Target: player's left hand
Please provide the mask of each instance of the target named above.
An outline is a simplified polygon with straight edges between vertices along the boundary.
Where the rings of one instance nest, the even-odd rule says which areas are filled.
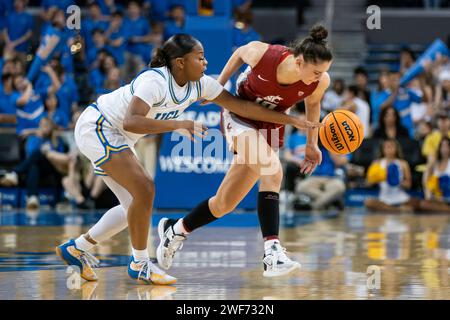
[[[300,166],[300,172],[303,174],[312,174],[316,167],[321,164],[322,160],[322,153],[317,145],[311,145],[307,144],[305,150],[305,157]]]

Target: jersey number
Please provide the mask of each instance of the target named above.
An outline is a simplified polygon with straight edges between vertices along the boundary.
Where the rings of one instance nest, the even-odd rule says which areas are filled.
[[[255,101],[257,103],[271,110],[275,109],[278,106],[275,104],[273,104],[267,101],[262,99],[263,98],[258,97]]]

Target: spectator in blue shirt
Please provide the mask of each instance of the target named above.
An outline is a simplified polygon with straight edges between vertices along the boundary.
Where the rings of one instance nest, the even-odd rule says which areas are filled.
[[[379,121],[381,109],[381,106],[385,99],[385,92],[389,87],[389,70],[380,70],[378,78],[378,84],[375,90],[372,91],[370,96],[371,114],[371,127],[374,129],[378,128]]]
[[[30,43],[29,41],[32,36],[32,32],[34,23],[33,17],[28,13],[26,11],[26,0],[15,0],[14,3],[15,12],[8,13],[6,23],[6,32],[4,33],[6,45],[5,51],[17,51],[22,54],[26,54],[29,50]]]
[[[80,99],[78,91],[78,86],[74,78],[71,74],[66,73],[63,67],[57,64],[54,68],[57,75],[61,84],[60,88],[56,91],[56,95],[58,99],[60,108],[70,119],[72,111],[78,109],[78,104]]]
[[[13,98],[15,96],[13,90],[13,75],[8,73],[2,74],[1,81],[2,85],[0,89],[0,128],[11,127],[15,127],[16,121],[16,107]]]
[[[3,29],[6,28],[6,18],[13,10],[13,2],[10,0],[0,0],[0,31],[1,33]]]
[[[41,18],[46,22],[51,22],[54,15],[56,11],[60,10],[64,12],[66,12],[68,7],[75,4],[75,0],[42,0],[40,6],[43,10],[40,14]]]
[[[152,21],[157,21],[162,22],[166,20],[169,7],[168,6],[168,1],[152,0],[144,0],[143,5],[143,9],[146,14],[150,17]]]
[[[254,30],[252,26],[253,20],[253,14],[249,11],[245,12],[236,14],[236,20],[235,25],[233,29],[233,45],[234,49],[245,45],[252,41],[261,41],[261,36]]]
[[[92,33],[92,37],[93,43],[87,50],[86,58],[87,60],[88,66],[91,67],[96,60],[97,56],[100,51],[105,49],[106,43],[106,38],[105,38],[103,30],[99,29],[94,29]]]
[[[123,85],[123,82],[121,78],[120,69],[115,67],[113,67],[107,71],[107,75],[102,87],[97,87],[96,90],[96,95],[99,96],[99,95],[109,93],[117,89]]]
[[[34,132],[39,125],[39,122],[43,116],[45,111],[44,104],[45,99],[48,94],[56,92],[59,88],[60,84],[56,76],[49,66],[44,67],[44,69],[50,76],[52,80],[52,85],[47,88],[34,89],[32,84],[25,78],[21,75],[15,76],[13,80],[14,88],[16,92],[16,96],[12,98],[14,100],[16,107],[17,123],[16,132],[23,137],[26,137]]]
[[[150,19],[156,22],[164,22],[168,17],[170,9],[176,6],[182,6],[185,10],[186,6],[186,0],[163,0],[165,1],[157,0],[144,0],[143,5],[144,12],[149,13]]]
[[[252,41],[261,41],[261,36],[252,28],[253,16],[250,10],[242,13],[238,12],[236,14],[236,19],[235,24],[233,28],[233,51],[240,47],[245,45]],[[239,68],[240,72],[244,72],[247,66],[246,63]]]
[[[39,185],[43,180],[52,181],[61,187],[62,174],[56,169],[64,166],[64,162],[68,163],[69,157],[65,146],[61,138],[57,136],[54,123],[49,119],[44,117],[40,120],[39,127],[31,137],[27,140],[26,147],[26,156],[25,160],[15,167],[12,172],[7,173],[4,178],[1,179],[0,183],[5,186],[17,186],[19,182],[19,176],[26,176],[26,188],[27,192],[26,203],[27,209],[35,209],[39,208],[38,189]]]
[[[34,132],[39,126],[39,122],[43,116],[44,112],[43,98],[40,93],[35,91],[31,83],[27,79],[20,75],[14,77],[13,81],[15,93],[12,97],[12,101],[15,103],[16,109],[17,122],[16,133],[25,137]]]
[[[93,31],[97,29],[104,31],[108,30],[109,23],[102,15],[100,7],[97,3],[94,2],[89,5],[88,9],[89,14],[88,18],[82,20],[81,27],[81,34],[84,40],[85,44],[85,50],[89,50],[93,45]]]
[[[174,35],[180,33],[185,33],[184,29],[185,23],[185,10],[183,6],[178,5],[171,8],[169,15],[169,19],[166,21],[164,29],[164,41],[165,41]]]
[[[50,68],[43,69],[47,72],[42,72],[36,82],[35,87],[37,91],[47,93],[45,94],[55,93],[58,100],[59,109],[66,114],[66,116],[70,119],[72,111],[78,107],[79,98],[78,87],[72,75],[66,73],[60,62],[56,59],[54,59],[49,63]]]
[[[120,4],[118,4],[114,1],[116,0],[95,0],[95,4],[96,3],[99,5],[101,12],[103,16],[110,16],[114,14],[116,12],[122,11],[123,10],[123,6]]]
[[[53,93],[46,95],[45,104],[45,110],[44,117],[49,118],[55,125],[57,129],[67,129],[69,124],[69,115],[60,108],[59,103],[57,96]]]
[[[106,47],[109,52],[113,55],[119,66],[124,65],[125,61],[125,54],[128,38],[126,31],[122,12],[116,12],[112,14],[110,25],[108,29],[105,33],[107,43]]]
[[[408,129],[409,134],[411,138],[414,138],[414,125],[411,114],[411,104],[414,102],[418,103],[422,102],[422,97],[418,96],[413,90],[406,88],[400,87],[400,80],[401,76],[399,72],[395,71],[390,73],[389,78],[389,89],[381,93],[380,92],[379,101],[382,101],[381,105],[376,107],[381,110],[389,106],[393,106],[397,111],[399,113],[402,125]]]
[[[66,9],[70,6],[75,4],[75,1],[73,0],[42,0],[41,4],[40,6],[46,10],[50,9],[52,7],[66,11]]]
[[[88,82],[90,86],[94,89],[94,92],[100,92],[104,86],[104,83],[108,73],[107,71],[117,67],[117,64],[114,58],[108,53],[103,52],[100,56],[104,56],[99,59],[99,66],[91,70],[89,74]]]
[[[56,10],[53,15],[51,20],[51,24],[47,26],[42,36],[40,45],[37,51],[34,59],[28,72],[27,77],[30,82],[33,82],[39,73],[43,65],[47,64],[49,60],[57,54],[59,54],[64,50],[64,46],[67,46],[67,34],[65,31],[65,15],[64,11],[60,10]]]
[[[128,9],[127,11],[128,15],[125,21],[128,38],[127,52],[129,56],[128,68],[130,74],[136,73],[142,69],[150,60],[153,47],[152,46],[152,37],[151,28],[149,22],[141,13],[141,6],[135,1],[131,1],[128,5]]]

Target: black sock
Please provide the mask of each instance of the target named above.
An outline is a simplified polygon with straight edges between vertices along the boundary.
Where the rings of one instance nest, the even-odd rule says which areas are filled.
[[[210,223],[218,219],[214,216],[213,216],[209,208],[208,199],[202,202],[183,218],[183,223],[186,231],[191,232],[200,227]]]
[[[278,238],[279,232],[279,193],[275,192],[263,191],[265,192],[259,192],[258,197],[258,216],[261,228],[262,234],[265,239],[270,238],[268,239]]]

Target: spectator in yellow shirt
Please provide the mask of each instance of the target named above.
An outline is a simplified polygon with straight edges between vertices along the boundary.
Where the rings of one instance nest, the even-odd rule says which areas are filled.
[[[437,129],[432,131],[431,133],[426,136],[424,143],[422,147],[422,154],[426,157],[434,156],[437,152],[442,136],[447,135],[450,139],[450,119],[448,113],[439,113],[437,120]]]

